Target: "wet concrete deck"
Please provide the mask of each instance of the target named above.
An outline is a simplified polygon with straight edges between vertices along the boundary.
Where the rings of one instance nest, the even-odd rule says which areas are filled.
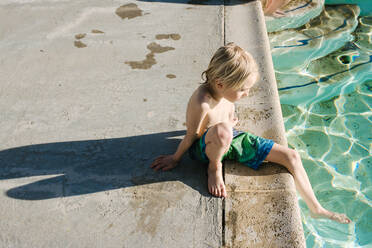
[[[228,188],[236,193],[227,202],[210,196],[207,190],[206,168],[185,157],[177,168],[169,172],[154,173],[149,167],[153,158],[162,153],[172,153],[185,132],[184,115],[188,98],[200,81],[200,74],[206,67],[213,52],[227,40],[233,40],[254,53],[256,48],[230,33],[228,15],[240,7],[234,4],[230,10],[220,1],[71,1],[32,0],[26,2],[5,0],[0,3],[0,111],[1,130],[0,135],[0,247],[220,247],[224,245],[231,247],[251,247],[248,243],[235,245],[249,230],[258,231],[236,211],[232,214],[231,209],[240,201],[246,201],[247,196],[241,193],[232,182],[235,170],[236,179],[262,186],[271,185],[273,179],[281,190],[275,190],[275,195],[266,192],[260,195],[265,204],[274,207],[275,201],[270,201],[274,196],[281,198],[281,192],[286,192],[288,202],[296,201],[288,173],[276,167],[268,167],[249,179],[241,176],[246,172],[227,164],[226,181]],[[247,107],[241,110],[242,129],[252,118],[261,120],[264,112],[251,116]],[[284,134],[265,126],[263,135],[282,143]],[[272,230],[263,218],[257,222],[263,232]],[[244,11],[251,9],[258,2],[252,2],[244,7]],[[289,213],[297,212],[296,205],[289,205]],[[269,52],[265,51],[263,62],[268,60]],[[274,109],[269,111],[276,116],[282,115]],[[272,74],[264,82],[273,82]],[[287,219],[280,219],[280,223],[286,223]],[[226,203],[225,217],[222,209]],[[256,124],[267,123],[268,119]]]

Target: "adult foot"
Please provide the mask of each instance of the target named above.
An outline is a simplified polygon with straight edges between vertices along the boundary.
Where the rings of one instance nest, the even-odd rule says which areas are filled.
[[[226,190],[222,175],[222,165],[215,168],[208,168],[208,188],[210,193],[215,196],[220,197],[227,197]]]
[[[311,217],[314,218],[327,218],[332,220],[343,224],[347,224],[351,223],[351,220],[344,214],[337,213],[329,211],[325,209],[318,211],[315,213],[311,212]]]

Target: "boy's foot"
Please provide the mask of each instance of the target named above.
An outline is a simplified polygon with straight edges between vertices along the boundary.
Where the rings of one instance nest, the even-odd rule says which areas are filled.
[[[332,220],[343,224],[347,224],[351,223],[351,220],[344,214],[337,213],[329,211],[325,209],[322,210],[316,213],[310,212],[312,214],[310,214],[312,218],[327,218]]]
[[[208,188],[210,193],[215,196],[220,197],[225,197],[227,196],[225,186],[222,175],[222,166],[218,166],[217,168],[212,168],[214,169],[208,168]]]

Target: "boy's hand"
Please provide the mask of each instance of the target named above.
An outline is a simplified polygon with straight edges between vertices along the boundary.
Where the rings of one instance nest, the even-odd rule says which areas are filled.
[[[239,121],[237,117],[234,117],[232,121],[232,127],[235,127],[238,123]]]
[[[157,170],[161,169],[164,171],[166,171],[176,167],[176,166],[178,162],[174,159],[173,155],[164,155],[157,157],[151,165],[150,168],[152,168],[156,171],[159,171]]]

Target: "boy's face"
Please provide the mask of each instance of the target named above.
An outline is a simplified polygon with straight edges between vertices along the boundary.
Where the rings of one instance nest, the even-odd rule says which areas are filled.
[[[228,100],[228,101],[233,102],[237,101],[244,97],[248,96],[249,91],[250,89],[255,83],[257,81],[258,75],[257,73],[250,75],[245,81],[240,88],[236,89],[232,88],[226,88],[223,93],[223,97]]]

